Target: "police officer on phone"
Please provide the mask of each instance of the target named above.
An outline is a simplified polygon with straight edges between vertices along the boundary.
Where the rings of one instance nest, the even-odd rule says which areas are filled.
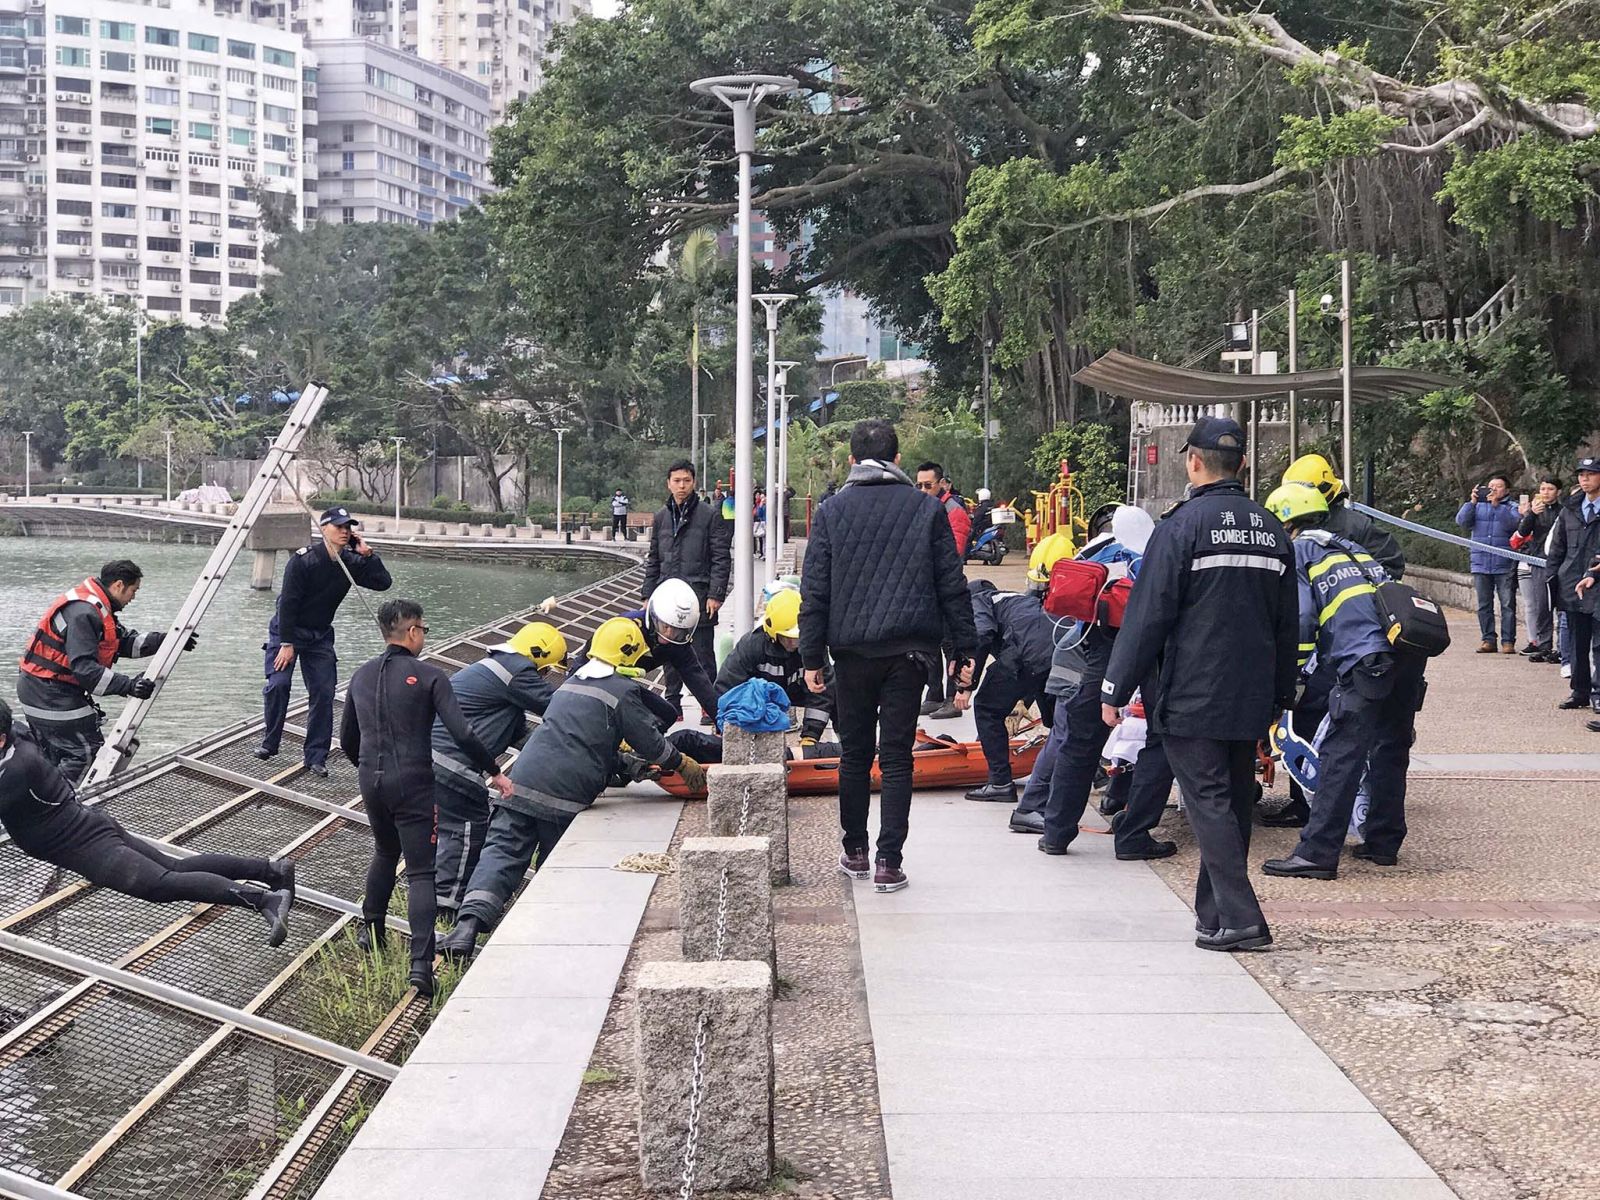
[[[352,585],[380,592],[392,587],[392,579],[380,557],[355,531],[359,523],[342,505],[328,508],[319,518],[320,539],[294,552],[285,569],[278,602],[263,649],[266,681],[263,691],[266,729],[255,757],[268,760],[278,753],[288,709],[293,670],[297,658],[310,701],[303,754],[305,767],[318,776],[327,777],[326,760],[332,743],[334,694],[337,681],[337,658],[334,648],[333,619]]]
[[[1299,596],[1290,539],[1278,520],[1248,497],[1237,477],[1246,443],[1242,428],[1230,418],[1207,416],[1197,421],[1184,446],[1190,493],[1153,531],[1102,683],[1102,719],[1114,726],[1137,686],[1155,670],[1159,678],[1156,700],[1146,707],[1185,797],[1188,815],[1201,855],[1195,902],[1199,948],[1223,951],[1255,949],[1271,944],[1271,936],[1249,879],[1247,857],[1253,809],[1255,746],[1281,710],[1293,707],[1297,670]]]

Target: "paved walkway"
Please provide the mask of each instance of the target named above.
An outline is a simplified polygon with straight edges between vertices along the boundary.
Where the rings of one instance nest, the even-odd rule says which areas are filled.
[[[855,898],[895,1200],[1424,1200],[1448,1200],[1453,1194],[1336,1066],[1232,957],[1194,948],[1192,912],[1146,865],[1115,862],[1109,836],[1083,833],[1065,858],[1040,855],[1032,838],[1005,831],[1006,806],[969,803],[957,793],[921,793],[915,801],[906,865],[912,886],[884,897],[858,882]]]

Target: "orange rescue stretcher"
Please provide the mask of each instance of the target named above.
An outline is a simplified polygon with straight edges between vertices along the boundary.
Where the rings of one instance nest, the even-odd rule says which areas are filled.
[[[988,769],[979,742],[958,742],[932,737],[919,729],[916,751],[913,757],[913,789],[949,789],[971,787],[988,781]],[[839,758],[790,759],[787,763],[789,795],[835,794],[838,789]],[[1046,738],[1040,735],[1015,737],[1010,740],[1010,754],[1013,777],[1020,778],[1030,773]],[[704,799],[706,792],[691,790],[678,774],[665,774],[655,780],[663,790],[682,799]],[[871,776],[873,791],[881,789],[881,773],[875,759]]]

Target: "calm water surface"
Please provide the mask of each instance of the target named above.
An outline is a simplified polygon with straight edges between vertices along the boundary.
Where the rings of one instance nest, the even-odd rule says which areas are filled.
[[[138,598],[120,615],[127,626],[141,631],[166,630],[210,554],[212,547],[138,542],[0,537],[0,697],[15,702],[15,663],[45,607],[66,588],[95,573],[107,559],[131,557],[146,575]],[[249,589],[249,559],[241,554],[201,624],[201,647],[184,657],[141,729],[141,758],[176,747],[260,709],[263,660],[261,649],[278,594]],[[603,564],[578,572],[511,566],[486,566],[393,557],[387,562],[396,582],[388,594],[362,592],[375,609],[382,599],[406,596],[424,605],[431,639],[438,642],[510,612],[527,609],[549,595],[566,592],[615,572],[617,564]],[[344,602],[335,626],[341,679],[382,647],[381,639],[355,593]],[[122,700],[106,699],[108,731]],[[118,664],[118,671],[138,672],[138,661]],[[304,695],[297,675],[294,696]],[[278,554],[279,579],[286,555]]]

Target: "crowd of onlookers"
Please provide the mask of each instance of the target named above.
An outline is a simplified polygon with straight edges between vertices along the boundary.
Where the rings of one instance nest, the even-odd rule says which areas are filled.
[[[1471,550],[1470,565],[1477,600],[1480,638],[1479,653],[1520,653],[1535,663],[1559,664],[1561,677],[1570,681],[1570,694],[1558,707],[1581,710],[1593,706],[1595,583],[1600,547],[1600,457],[1585,457],[1576,464],[1576,487],[1563,496],[1563,482],[1552,474],[1542,477],[1535,493],[1512,497],[1509,477],[1496,473],[1476,489],[1457,513],[1456,522],[1486,549]],[[1520,594],[1525,643],[1517,648],[1517,598]],[[1522,554],[1522,560],[1497,552],[1490,547]],[[1588,728],[1600,733],[1599,719],[1588,722]]]

